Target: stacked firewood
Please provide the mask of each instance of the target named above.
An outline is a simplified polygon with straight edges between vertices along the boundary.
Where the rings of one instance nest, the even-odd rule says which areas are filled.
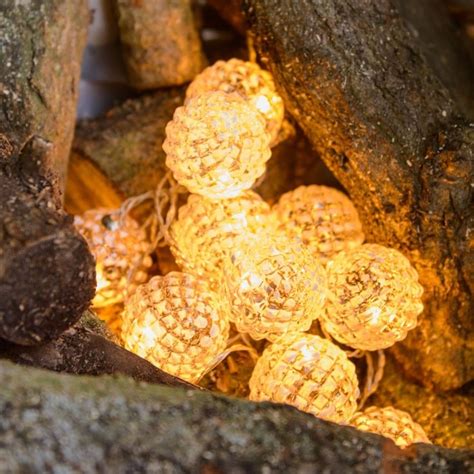
[[[118,346],[93,315],[86,311],[95,293],[95,264],[83,238],[78,234],[63,206],[67,167],[71,171],[65,205],[73,213],[100,206],[116,207],[126,198],[151,190],[164,173],[164,127],[184,97],[184,85],[206,66],[206,58],[227,57],[248,40],[273,74],[297,132],[275,149],[259,192],[269,201],[297,185],[319,182],[338,185],[327,166],[350,193],[371,239],[399,249],[410,256],[425,287],[425,309],[420,325],[394,355],[409,375],[430,388],[407,385],[417,403],[430,399],[431,406],[450,405],[449,397],[432,395],[429,389],[454,390],[473,379],[472,330],[472,180],[474,173],[474,73],[468,50],[473,15],[469,0],[447,2],[461,28],[457,29],[442,2],[389,0],[302,2],[264,0],[210,1],[236,27],[228,29],[203,2],[153,0],[115,0],[109,13],[123,59],[120,95],[132,98],[98,119],[81,121],[75,129],[81,59],[92,14],[85,1],[35,0],[0,4],[0,358],[69,374],[121,374],[148,383],[189,386]],[[91,379],[60,377],[10,365],[0,359],[0,406],[11,454],[4,457],[0,445],[0,470],[15,470],[28,448],[20,431],[33,429],[21,415],[26,406],[36,411],[45,445],[57,443],[60,448],[39,452],[27,467],[48,466],[47,455],[77,470],[78,458],[66,449],[55,414],[67,415],[59,394],[68,400],[72,428],[88,442],[74,447],[90,451],[92,441],[105,445],[82,465],[107,466],[107,449],[114,445],[125,463],[130,449],[109,420],[103,423],[116,437],[97,436],[93,412],[105,418],[116,409],[114,387],[124,392],[119,419],[136,427],[129,439],[137,446],[137,469],[152,459],[186,471],[196,463],[210,472],[252,467],[323,468],[319,447],[306,452],[305,442],[322,443],[332,454],[323,461],[340,470],[352,466],[377,468],[384,458],[396,468],[417,469],[429,461],[433,469],[448,464],[453,470],[469,469],[469,455],[423,446],[404,454],[377,438],[295,413],[290,409],[217,399],[206,392],[188,396],[122,381]],[[166,452],[144,442],[155,434],[149,420],[161,412],[167,430],[179,423],[172,446],[162,434],[155,439],[169,447]],[[277,456],[261,444],[261,438],[271,436],[275,446],[291,446]],[[464,430],[458,439],[428,434],[453,446],[470,437]],[[162,274],[173,267],[160,252],[157,260]],[[455,415],[446,407],[445,418],[470,419],[469,412]],[[214,433],[197,440],[196,426]],[[470,409],[468,401],[459,393],[456,405]],[[194,455],[184,455],[192,440]],[[32,396],[43,401],[31,408]],[[395,392],[381,388],[389,399]]]

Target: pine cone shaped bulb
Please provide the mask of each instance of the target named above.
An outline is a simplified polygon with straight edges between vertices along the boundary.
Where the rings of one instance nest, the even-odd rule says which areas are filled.
[[[429,439],[421,426],[413,420],[409,414],[401,410],[390,407],[380,408],[373,406],[361,412],[357,412],[351,420],[351,425],[360,430],[377,434],[384,436],[393,440],[395,444],[403,449],[414,443],[430,443]]]
[[[263,201],[259,195],[251,191],[245,191],[236,198],[217,200],[211,200],[198,195],[190,195],[186,204],[179,209],[178,219],[172,224],[171,229],[172,244],[171,249],[179,266],[185,271],[206,277],[215,282],[220,280],[227,255],[235,246],[237,240],[244,235],[254,235],[266,228],[270,233],[274,227],[269,205]]]
[[[244,191],[251,188],[254,183],[265,171],[265,166],[271,154],[269,144],[270,138],[265,129],[265,124],[261,115],[237,94],[228,94],[221,92],[214,92],[201,95],[191,99],[182,107],[176,109],[173,119],[166,127],[166,137],[163,147],[167,157],[166,164],[171,169],[176,180],[191,192],[213,199],[220,199],[236,197]]]
[[[96,260],[96,278],[97,282],[96,293],[92,303],[96,307],[102,307],[121,302],[137,285],[147,280],[147,270],[151,265],[152,261],[149,255],[149,243],[145,232],[134,219],[128,216],[121,220],[116,210],[100,208],[87,211],[81,215],[75,217],[74,224],[87,241],[90,249]]]
[[[231,318],[240,332],[247,333],[256,340],[265,338],[272,341],[289,332],[306,331],[321,314],[326,294],[326,277],[324,268],[308,253],[300,246],[290,241],[286,236],[270,235],[259,235],[253,238],[245,237],[236,242],[235,247],[230,254],[225,270],[227,295],[231,305]]]
[[[308,247],[312,254],[325,263],[331,258],[341,251],[357,247],[363,243],[364,236],[358,214],[350,199],[340,191],[326,186],[312,185],[308,186],[301,186],[282,195],[278,203],[272,208],[280,224],[280,229],[287,233],[290,238],[299,238],[304,245]]]
[[[256,401],[270,401],[292,405],[300,410],[334,422],[348,422],[356,410],[359,393],[358,383],[354,365],[348,358],[344,351],[328,340],[314,335],[293,333],[280,339],[266,349],[258,360],[250,380],[250,399]]]
[[[188,274],[172,271],[165,276],[154,276],[149,282],[139,287],[126,303],[123,319],[122,333],[126,348],[167,372],[195,384],[226,347],[229,331],[228,308],[225,302],[209,289],[205,281]]]
[[[186,94],[187,100],[207,92],[216,91],[239,94],[252,106],[260,112],[265,121],[265,126],[273,144],[276,140],[284,118],[284,109],[283,100],[276,90],[272,75],[267,71],[260,68],[257,64],[233,58],[227,61],[220,60],[197,75],[188,88]]]
[[[359,247],[340,253],[327,264],[328,284],[328,297],[321,321],[327,332],[338,341],[351,347],[369,351],[388,348],[396,342],[405,338],[409,330],[413,329],[417,323],[417,316],[423,311],[422,297],[423,289],[418,282],[417,272],[400,252],[377,244],[365,244]]]

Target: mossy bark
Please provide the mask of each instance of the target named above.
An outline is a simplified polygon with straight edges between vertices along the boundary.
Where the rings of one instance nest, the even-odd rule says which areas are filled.
[[[455,451],[430,445],[415,445],[401,452],[387,439],[323,421],[288,407],[266,403],[259,404],[213,395],[209,393],[140,383],[120,378],[72,376],[16,366],[0,360],[0,409],[2,416],[0,427],[0,470],[8,472],[57,470],[87,472],[208,472],[217,473],[288,472],[433,473],[462,473],[474,469],[472,452]]]
[[[0,337],[21,344],[35,344],[54,338],[79,318],[93,296],[95,284],[94,263],[86,243],[73,227],[72,220],[62,209],[62,192],[74,125],[80,62],[88,25],[88,10],[86,1],[60,0],[32,0],[21,2],[3,2],[0,6],[0,91],[2,98],[0,107]]]

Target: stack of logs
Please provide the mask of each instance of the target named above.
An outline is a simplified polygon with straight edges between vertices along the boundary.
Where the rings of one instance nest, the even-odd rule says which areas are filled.
[[[152,189],[165,171],[163,150],[164,127],[183,98],[183,86],[206,65],[195,18],[205,23],[208,9],[192,8],[190,0],[114,0],[129,86],[142,93],[98,119],[78,123],[72,148],[80,67],[90,16],[86,0],[32,0],[0,5],[0,255],[0,358],[59,372],[93,375],[120,374],[151,385],[142,385],[127,379],[71,377],[17,366],[0,359],[0,440],[0,471],[58,468],[84,470],[141,470],[154,465],[180,472],[198,467],[205,472],[286,469],[378,472],[381,468],[411,472],[460,472],[474,465],[469,453],[422,445],[401,452],[388,440],[316,419],[286,407],[220,398],[168,375],[120,347],[87,310],[95,287],[94,261],[63,207],[66,167],[71,156],[66,206],[72,213],[101,205],[117,207],[124,198]],[[402,250],[416,266],[426,290],[426,310],[416,331],[394,349],[393,355],[409,376],[436,390],[455,390],[474,378],[472,334],[474,256],[472,252],[474,152],[474,72],[466,44],[441,1],[347,0],[314,1],[249,0],[227,2],[209,1],[235,27],[231,39],[247,31],[263,63],[272,71],[298,132],[276,149],[260,192],[269,201],[298,184],[335,180],[325,167],[323,161],[351,195],[362,218],[368,239]],[[412,383],[403,381],[416,398],[429,397],[432,404],[450,404],[449,395],[434,395]],[[451,6],[458,19],[473,18],[462,10],[469,2],[453,1]],[[467,398],[458,394],[457,403],[469,408]],[[206,42],[203,49],[213,58],[217,55]],[[459,438],[471,436],[468,427]]]

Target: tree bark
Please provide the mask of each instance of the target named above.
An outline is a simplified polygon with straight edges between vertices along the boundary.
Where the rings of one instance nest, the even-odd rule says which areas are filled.
[[[387,439],[321,420],[288,407],[266,403],[259,404],[217,396],[206,392],[135,383],[126,379],[102,377],[71,376],[16,366],[0,361],[0,408],[2,415],[0,426],[0,470],[8,472],[27,471],[48,471],[53,465],[57,470],[87,472],[201,472],[205,473],[278,472],[297,472],[432,473],[453,473],[468,472],[474,468],[472,452],[451,450],[429,445],[415,445],[401,452]]]
[[[139,382],[143,382],[173,386],[181,386],[187,388],[198,388],[157,368],[147,361],[117,345],[103,336],[87,328],[77,325],[66,331],[53,341],[42,345],[31,347],[26,347],[13,344],[0,342],[0,357],[8,359],[18,364],[78,375],[93,375],[116,374],[128,376]]]
[[[359,211],[368,240],[400,249],[416,267],[425,290],[424,297],[425,308],[417,328],[409,333],[407,339],[393,348],[409,373],[427,385],[444,390],[461,386],[474,377],[473,328],[473,267],[472,238],[473,214],[471,185],[474,173],[474,126],[468,122],[473,115],[474,80],[472,65],[441,3],[425,0],[414,2],[398,0],[303,0],[297,3],[277,0],[244,0],[245,9],[261,58],[273,73],[287,106],[325,162],[348,191]]]
[[[73,164],[86,160],[93,164],[114,186],[123,197],[129,197],[154,189],[167,171],[162,144],[165,138],[165,126],[172,118],[175,110],[184,100],[184,87],[157,91],[135,99],[131,99],[112,109],[105,116],[91,120],[84,120],[78,123],[71,158]],[[95,183],[84,182],[84,186],[93,188]],[[71,174],[70,182],[76,179],[76,175]]]
[[[55,337],[79,318],[93,296],[95,284],[94,263],[85,242],[74,229],[71,218],[61,209],[62,191],[74,124],[80,61],[87,29],[88,11],[85,1],[36,0],[28,2],[5,2],[0,5],[0,92],[2,97],[0,111],[0,337],[21,344],[35,344]]]

